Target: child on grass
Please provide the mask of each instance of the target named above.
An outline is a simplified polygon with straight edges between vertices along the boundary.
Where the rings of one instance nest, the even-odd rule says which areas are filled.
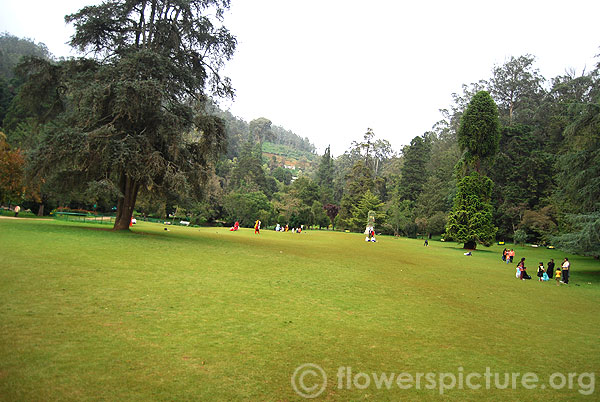
[[[558,287],[559,285],[560,287],[561,275],[561,269],[560,267],[556,267],[555,276],[556,282]]]
[[[543,267],[543,262],[540,262],[538,266],[537,275],[539,279],[539,281],[543,281],[543,275],[545,272],[544,265]]]

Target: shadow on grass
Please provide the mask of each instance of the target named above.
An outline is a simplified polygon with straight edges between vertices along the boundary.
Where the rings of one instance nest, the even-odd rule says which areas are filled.
[[[571,278],[574,278],[576,282],[577,281],[587,282],[600,283],[600,270],[596,270],[592,271],[573,271],[570,276],[570,280],[574,280]]]
[[[453,249],[459,251],[467,252],[484,253],[496,253],[499,251],[482,248],[478,248],[474,250],[472,249],[466,249],[461,245],[456,243],[442,242],[440,242],[444,245],[442,247],[449,249]],[[486,246],[482,246],[480,247],[484,247]]]

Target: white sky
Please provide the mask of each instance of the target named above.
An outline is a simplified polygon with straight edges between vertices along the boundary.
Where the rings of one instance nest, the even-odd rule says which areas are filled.
[[[388,139],[396,151],[416,136],[422,134],[441,118],[439,110],[451,105],[451,92],[461,92],[461,85],[489,78],[494,65],[527,53],[537,56],[536,66],[547,79],[563,73],[569,67],[580,73],[585,66],[589,71],[599,59],[593,57],[600,52],[598,24],[600,0],[545,1],[529,0],[415,0],[408,2],[400,0],[232,0],[231,10],[226,14],[225,25],[238,37],[238,50],[224,72],[231,78],[237,95],[234,102],[224,102],[220,105],[246,121],[265,116],[274,123],[310,139],[321,152],[329,143],[335,156],[344,152],[353,140],[359,140],[370,126],[378,138]],[[45,43],[55,56],[74,55],[65,44],[73,31],[65,25],[63,16],[97,0],[0,0],[0,31]]]

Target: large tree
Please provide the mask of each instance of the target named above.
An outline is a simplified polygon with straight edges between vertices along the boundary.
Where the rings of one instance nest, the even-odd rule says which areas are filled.
[[[498,115],[498,108],[487,91],[479,91],[473,97],[462,116],[460,126],[458,132],[458,143],[462,151],[464,151],[464,156],[467,166],[473,166],[476,171],[481,173],[482,168],[481,163],[484,161],[489,161],[496,153],[498,149],[500,132],[500,125]]]
[[[464,248],[469,249],[476,249],[477,242],[486,246],[490,246],[494,240],[497,229],[492,222],[492,214],[491,195],[493,183],[488,177],[480,175],[476,172],[471,173],[473,174],[464,177],[459,181],[453,209],[448,218],[445,237],[460,242],[464,243]]]
[[[406,199],[414,202],[419,196],[423,189],[423,186],[427,179],[426,165],[430,157],[430,143],[427,138],[417,136],[412,139],[410,145],[403,148],[404,163],[401,169],[402,174],[399,185],[399,193],[402,199]]]
[[[116,0],[85,8],[65,18],[66,22],[75,24],[75,32],[69,44],[95,57],[64,61],[56,65],[38,62],[29,64],[30,77],[37,75],[47,79],[40,83],[59,88],[52,104],[59,104],[51,128],[32,158],[35,174],[63,174],[73,185],[80,184],[114,193],[118,198],[115,230],[127,229],[139,190],[180,194],[199,188],[211,156],[224,150],[225,127],[221,119],[197,114],[208,90],[215,96],[234,96],[230,81],[219,74],[224,62],[232,56],[237,42],[225,27],[220,26],[224,10],[229,7],[229,0]],[[43,75],[40,71],[54,71],[52,76]]]
[[[495,66],[493,70],[493,76],[489,82],[491,94],[497,102],[503,119],[504,124],[510,125],[515,122],[529,124],[544,94],[543,85],[544,79],[538,70],[533,68],[533,64],[535,60],[534,56],[528,54],[517,58],[513,57],[501,66]]]
[[[474,172],[461,178],[458,182],[454,205],[447,222],[446,229],[446,236],[460,242],[464,242],[464,248],[475,249],[478,242],[488,247],[494,239],[497,229],[493,224],[491,198],[493,183],[489,177],[480,174],[483,168],[482,163],[491,161],[498,149],[499,135],[499,123],[497,107],[487,91],[480,91],[474,95],[462,116],[458,134],[458,143],[464,154],[463,164],[465,173],[474,167]]]
[[[322,203],[325,204],[329,203],[333,201],[334,185],[334,166],[333,159],[330,152],[330,146],[328,146],[320,160],[318,169],[316,173],[316,181],[320,188],[321,198]]]
[[[344,228],[351,228],[352,211],[362,198],[365,193],[372,190],[374,186],[373,173],[372,169],[366,166],[361,159],[354,164],[351,171],[347,173],[345,191],[340,204],[340,209],[338,219],[340,225]]]

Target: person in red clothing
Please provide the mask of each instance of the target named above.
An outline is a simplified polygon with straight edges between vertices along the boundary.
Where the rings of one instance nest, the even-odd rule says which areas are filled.
[[[260,228],[261,222],[260,220],[256,220],[254,228],[255,230],[255,234],[260,234]]]

